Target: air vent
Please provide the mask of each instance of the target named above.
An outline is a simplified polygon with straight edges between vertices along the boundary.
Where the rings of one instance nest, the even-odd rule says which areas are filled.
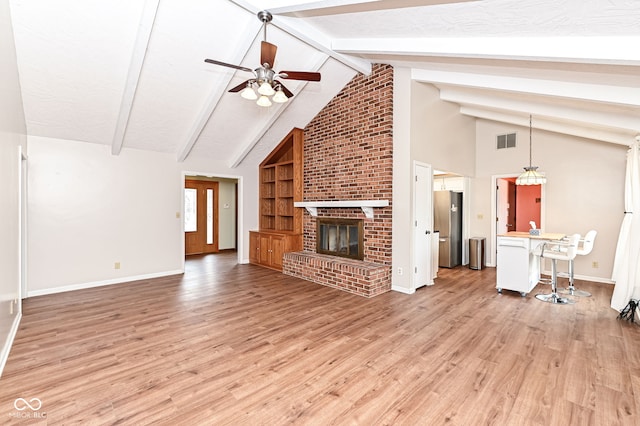
[[[508,134],[498,135],[496,139],[497,141],[497,149],[512,148],[516,147],[516,133],[510,133]]]

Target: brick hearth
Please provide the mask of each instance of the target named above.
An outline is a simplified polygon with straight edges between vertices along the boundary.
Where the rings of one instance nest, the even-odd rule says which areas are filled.
[[[309,252],[293,252],[284,254],[284,269],[286,274],[294,276],[310,281],[356,294],[367,297],[372,297],[390,290],[391,284],[389,278],[389,267],[384,265]]]

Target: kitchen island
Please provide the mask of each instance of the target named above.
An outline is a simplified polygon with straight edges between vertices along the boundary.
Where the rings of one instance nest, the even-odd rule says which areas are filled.
[[[531,235],[527,232],[512,231],[497,236],[497,243],[496,286],[498,293],[507,290],[518,291],[523,298],[536,286],[540,279],[540,262],[538,257],[534,255],[535,249],[544,242],[561,240],[566,235],[559,233],[540,233],[540,235]]]

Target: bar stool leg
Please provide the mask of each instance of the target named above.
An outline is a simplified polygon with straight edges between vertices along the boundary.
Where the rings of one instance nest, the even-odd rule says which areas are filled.
[[[575,288],[574,283],[574,260],[569,260],[569,286],[565,289],[560,290],[559,293],[564,294],[581,297],[590,297],[591,293],[581,290]]]
[[[552,292],[549,294],[539,294],[535,296],[540,301],[556,304],[574,304],[575,301],[565,298],[559,296],[557,292],[557,259],[552,259],[552,275],[551,282]]]

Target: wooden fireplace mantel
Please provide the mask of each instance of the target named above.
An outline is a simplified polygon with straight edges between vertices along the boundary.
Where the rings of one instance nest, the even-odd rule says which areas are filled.
[[[342,200],[340,201],[318,201],[294,202],[294,207],[298,207],[305,208],[311,216],[316,217],[318,208],[361,208],[367,218],[373,218],[373,208],[378,207],[386,207],[390,204],[388,200]]]

